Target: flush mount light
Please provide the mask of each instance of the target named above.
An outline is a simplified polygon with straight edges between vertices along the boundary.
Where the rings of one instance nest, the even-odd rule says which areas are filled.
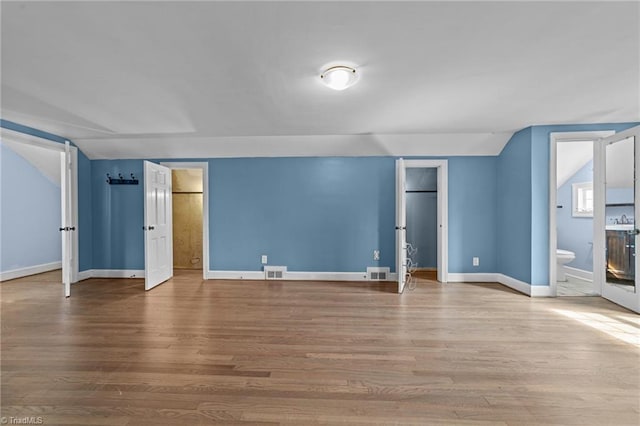
[[[357,74],[356,69],[346,66],[334,66],[325,70],[320,76],[323,83],[330,88],[336,90],[343,90],[351,86],[357,82]]]

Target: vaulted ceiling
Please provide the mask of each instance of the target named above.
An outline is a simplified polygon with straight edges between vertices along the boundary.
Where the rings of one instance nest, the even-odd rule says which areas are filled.
[[[2,118],[71,138],[90,158],[148,158],[285,155],[497,155],[513,132],[529,125],[639,121],[640,5],[636,2],[127,2],[86,2],[2,2]],[[324,67],[338,63],[356,66],[362,77],[358,84],[340,93],[323,87],[318,76]]]

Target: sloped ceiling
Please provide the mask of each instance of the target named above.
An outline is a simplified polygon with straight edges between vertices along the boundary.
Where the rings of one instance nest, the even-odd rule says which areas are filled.
[[[498,154],[513,132],[532,124],[550,124],[639,121],[640,5],[634,2],[198,2],[2,2],[2,117],[72,139],[90,158],[124,158],[298,155],[491,155]],[[356,65],[362,77],[357,85],[340,93],[321,85],[319,75],[326,66],[339,63]]]
[[[23,158],[41,173],[55,185],[60,187],[61,183],[61,161],[60,152],[25,143],[12,141],[14,140],[3,138],[0,142],[0,144],[10,149]]]
[[[593,159],[593,141],[566,141],[557,143],[557,189],[563,185],[576,173],[586,165],[589,161]]]

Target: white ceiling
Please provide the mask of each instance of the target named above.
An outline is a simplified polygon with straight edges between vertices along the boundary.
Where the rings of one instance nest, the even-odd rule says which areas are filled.
[[[2,2],[2,118],[62,135],[74,141],[90,158],[124,158],[301,155],[497,155],[513,132],[533,124],[639,121],[640,5],[634,2],[199,2]],[[357,66],[361,76],[358,85],[338,93],[321,85],[318,73],[326,66],[340,63]]]

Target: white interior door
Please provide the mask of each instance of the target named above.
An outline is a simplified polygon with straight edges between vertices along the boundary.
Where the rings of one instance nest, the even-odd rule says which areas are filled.
[[[406,284],[407,276],[407,259],[406,226],[406,169],[404,160],[401,158],[396,160],[396,249],[396,269],[398,277],[398,293],[402,293]]]
[[[144,165],[144,190],[145,194],[144,211],[145,253],[145,290],[149,290],[172,277],[173,273],[172,218],[171,169],[145,160]]]
[[[72,278],[72,262],[73,244],[72,239],[75,232],[75,226],[73,223],[73,212],[71,188],[71,155],[69,142],[66,142],[64,151],[60,153],[61,165],[61,178],[60,182],[61,194],[61,224],[60,228],[62,244],[62,279],[65,297],[70,297],[70,286]]]
[[[638,200],[640,200],[640,188],[636,181],[636,172],[640,163],[640,127],[636,127],[603,139],[600,144],[603,160],[599,163],[604,169],[600,186],[603,190],[599,199],[600,205],[604,204],[604,209],[600,208],[596,213],[600,216],[597,222],[600,226],[599,251],[601,255],[597,266],[603,279],[602,296],[624,307],[640,313],[640,293],[638,285],[638,259],[636,252],[639,230]]]

